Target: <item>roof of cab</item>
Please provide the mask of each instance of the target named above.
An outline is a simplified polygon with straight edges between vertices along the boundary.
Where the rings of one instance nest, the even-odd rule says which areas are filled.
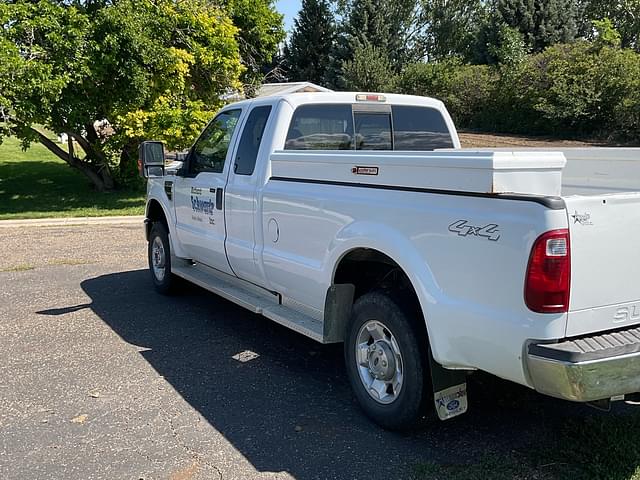
[[[242,101],[232,104],[240,106],[251,103],[262,104],[274,104],[274,100],[285,101],[295,108],[304,104],[330,104],[343,103],[347,104],[358,103],[374,103],[396,105],[407,105],[422,106],[440,109],[445,105],[439,100],[433,98],[420,96],[396,94],[357,92],[301,92],[299,93],[292,93],[276,94]],[[380,95],[384,97],[384,101],[357,101],[356,96],[361,94],[372,95]]]

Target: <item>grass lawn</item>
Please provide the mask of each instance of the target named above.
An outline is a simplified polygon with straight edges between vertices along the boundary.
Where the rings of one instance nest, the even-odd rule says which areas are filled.
[[[88,180],[59,159],[38,143],[34,143],[26,152],[22,151],[18,139],[6,137],[0,147],[0,220],[52,217],[139,215],[144,213],[144,192],[136,191],[120,191],[112,193],[99,193],[93,190]]]
[[[413,480],[565,480],[640,480],[640,415],[623,415],[605,414],[581,419],[568,419],[559,425],[553,434],[541,439],[537,445],[529,447],[526,451],[514,450],[507,454],[488,453],[477,461],[465,464],[448,464],[430,463],[418,465],[414,470]]]

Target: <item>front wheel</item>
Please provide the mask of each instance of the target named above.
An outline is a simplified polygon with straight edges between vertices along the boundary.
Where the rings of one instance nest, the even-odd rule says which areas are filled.
[[[395,430],[406,430],[416,426],[422,414],[424,401],[426,396],[427,351],[426,344],[427,340],[417,324],[417,318],[411,318],[411,314],[396,301],[386,294],[379,292],[374,292],[363,295],[355,302],[352,312],[352,319],[345,343],[345,357],[347,373],[356,398],[367,416],[384,428]]]
[[[176,280],[171,271],[171,254],[168,233],[165,226],[158,222],[153,224],[149,237],[148,248],[148,257],[149,267],[154,285],[157,291],[162,294],[171,294],[175,288]]]

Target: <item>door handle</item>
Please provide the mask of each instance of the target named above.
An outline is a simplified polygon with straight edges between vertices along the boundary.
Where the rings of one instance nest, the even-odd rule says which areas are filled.
[[[216,209],[221,210],[223,209],[223,197],[224,189],[222,188],[217,188],[216,193]]]

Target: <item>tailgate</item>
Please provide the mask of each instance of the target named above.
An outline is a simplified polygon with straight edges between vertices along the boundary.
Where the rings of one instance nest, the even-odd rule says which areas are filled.
[[[566,335],[571,336],[612,329],[640,322],[640,193],[621,193],[608,195],[565,197],[569,222],[571,257],[571,285],[570,304]]]

